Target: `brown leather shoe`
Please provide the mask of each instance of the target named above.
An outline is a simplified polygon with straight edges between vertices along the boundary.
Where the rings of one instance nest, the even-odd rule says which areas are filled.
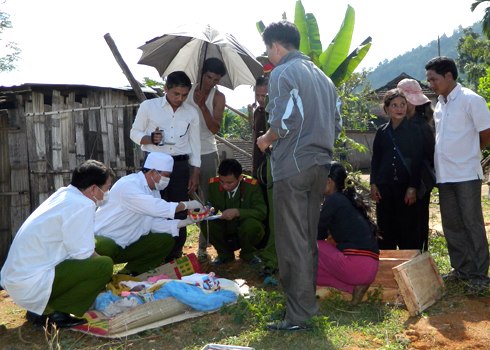
[[[359,285],[354,287],[354,290],[352,294],[352,298],[351,303],[352,305],[356,305],[360,303],[362,300],[367,291],[370,286],[371,285]]]

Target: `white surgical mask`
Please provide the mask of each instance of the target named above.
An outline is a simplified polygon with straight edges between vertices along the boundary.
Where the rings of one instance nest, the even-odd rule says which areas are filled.
[[[109,191],[105,192],[97,186],[98,189],[103,192],[103,199],[98,199],[94,196],[95,203],[97,207],[101,207],[103,205],[108,201],[109,197]]]
[[[159,191],[161,191],[165,189],[168,185],[170,180],[170,178],[162,176],[160,176],[160,178],[159,182],[155,182],[155,189]]]

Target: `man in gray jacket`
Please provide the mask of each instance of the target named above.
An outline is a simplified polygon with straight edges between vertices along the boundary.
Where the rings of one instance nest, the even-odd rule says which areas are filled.
[[[305,56],[299,52],[300,34],[294,24],[285,21],[271,24],[262,32],[269,60],[276,66],[270,75],[268,107],[270,129],[256,141],[258,146],[263,152],[272,145],[273,200],[275,209],[275,237],[280,279],[287,297],[285,317],[281,322],[268,325],[269,330],[283,330],[290,331],[308,328],[308,322],[318,311],[315,294],[317,263],[317,254],[316,235],[323,192],[327,179],[329,165],[332,159],[335,139],[340,131],[339,99],[334,86],[330,79]]]

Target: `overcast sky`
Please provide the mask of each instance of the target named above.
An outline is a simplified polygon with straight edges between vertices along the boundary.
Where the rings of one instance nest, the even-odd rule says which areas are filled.
[[[160,80],[155,68],[136,64],[142,52],[136,48],[148,40],[168,32],[185,23],[205,23],[232,34],[255,55],[261,55],[264,51],[264,45],[255,27],[257,21],[262,20],[266,24],[280,20],[283,12],[293,22],[295,0],[249,0],[245,1],[225,0],[189,0],[185,1],[153,0],[136,1],[124,0],[89,0],[81,1],[57,0],[0,0],[0,10],[9,14],[14,29],[5,30],[1,37],[2,42],[15,41],[22,50],[21,59],[17,64],[17,70],[9,73],[0,73],[0,85],[8,86],[26,83],[59,83],[110,86],[128,85],[127,79],[122,73],[103,37],[105,33],[110,33],[124,59],[137,80],[142,81],[144,77]],[[420,45],[424,45],[444,34],[450,35],[459,26],[468,26],[482,19],[484,7],[472,13],[469,8],[474,0],[414,0],[410,1],[388,0],[348,0],[302,0],[305,10],[314,14],[318,23],[324,50],[340,28],[348,3],[355,8],[356,20],[352,50],[368,36],[373,37],[373,44],[361,67],[374,67],[385,59],[391,59]],[[239,108],[254,100],[251,87],[241,87],[233,91],[224,89],[229,105]]]

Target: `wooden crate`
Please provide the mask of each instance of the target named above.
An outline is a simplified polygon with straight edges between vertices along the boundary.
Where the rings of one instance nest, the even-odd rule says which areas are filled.
[[[410,260],[420,255],[420,251],[416,250],[381,250],[379,264],[378,272],[374,280],[364,298],[364,301],[369,293],[374,293],[377,288],[381,293],[380,297],[385,302],[403,303],[403,298],[393,273],[393,268]],[[317,295],[321,298],[331,295],[334,290],[328,287],[317,287]],[[342,292],[341,295],[343,300],[351,300],[351,294]]]
[[[417,315],[433,304],[442,297],[444,290],[444,284],[432,257],[426,252],[404,263],[393,268],[394,277],[398,285],[404,301],[411,316]]]
[[[382,294],[381,297],[384,302],[399,302],[403,303],[402,296],[400,292],[399,287],[394,277],[393,268],[411,260],[412,259],[420,255],[420,251],[416,250],[380,250],[380,258],[378,272],[375,279],[371,285],[369,291],[373,292],[376,288],[380,289]]]

